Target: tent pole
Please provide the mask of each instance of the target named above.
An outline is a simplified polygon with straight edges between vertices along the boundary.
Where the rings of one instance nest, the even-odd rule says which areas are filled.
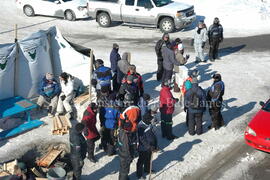
[[[15,35],[15,44],[17,41],[17,33],[18,27],[16,23],[15,26],[15,31],[14,29]]]
[[[89,99],[91,103],[91,94],[92,86],[91,81],[92,77],[93,65],[93,51],[94,50],[90,49],[90,74],[89,72],[90,77],[89,90]]]

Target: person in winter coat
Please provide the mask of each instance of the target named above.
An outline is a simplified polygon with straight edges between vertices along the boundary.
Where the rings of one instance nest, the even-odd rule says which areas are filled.
[[[162,137],[169,139],[167,140],[172,140],[176,138],[176,137],[172,132],[172,115],[174,111],[174,106],[178,100],[179,99],[174,98],[170,90],[171,90],[169,86],[169,82],[165,82],[164,84],[163,82],[162,88],[160,92],[160,104],[161,122],[161,127]]]
[[[170,44],[170,40],[169,35],[168,33],[164,33],[162,37],[162,39],[161,39],[156,43],[155,50],[157,57],[157,63],[158,67],[157,72],[157,79],[158,81],[162,80],[163,72],[163,60],[162,51],[161,51],[163,46],[166,46]]]
[[[199,21],[198,26],[195,30],[194,32],[194,36],[193,43],[192,43],[194,46],[196,56],[196,60],[195,63],[204,62],[206,62],[204,54],[204,49],[207,39],[207,30],[205,25],[203,21]]]
[[[117,83],[120,84],[121,84],[123,79],[128,72],[129,69],[128,69],[130,65],[130,62],[128,60],[128,56],[131,54],[127,52],[124,52],[122,56],[121,60],[118,61],[117,70]]]
[[[220,44],[223,40],[223,28],[221,24],[220,23],[219,18],[215,17],[214,20],[213,24],[209,27],[208,34],[210,48],[209,51],[209,57],[210,61],[214,61],[215,59],[219,59],[218,54],[219,42]]]
[[[130,75],[132,75],[134,77],[133,81],[136,85],[138,89],[137,96],[138,98],[142,96],[144,93],[144,88],[142,76],[136,71],[136,66],[132,64],[132,65],[129,66],[128,71],[124,78],[123,77],[122,83],[125,83],[127,81],[127,77]]]
[[[69,119],[73,119],[74,118],[74,114],[70,103],[74,98],[76,94],[75,90],[74,89],[74,84],[73,80],[69,74],[65,72],[62,72],[60,76],[60,82],[62,91],[59,97],[57,108],[57,115],[62,114],[64,111],[64,109],[67,113]]]
[[[130,168],[130,165],[135,155],[135,153],[137,145],[137,126],[138,120],[140,117],[140,110],[137,106],[131,105],[131,106],[125,109],[120,115],[120,117],[118,125],[119,129],[118,140],[118,146],[119,150],[118,150],[120,161],[119,180],[129,180],[128,176]]]
[[[84,164],[84,160],[86,156],[86,152],[87,146],[85,139],[82,134],[83,131],[85,127],[84,124],[80,123],[77,123],[71,130],[69,138],[70,146],[70,157],[73,170],[73,180],[80,180],[82,171],[82,168]]]
[[[53,113],[55,112],[57,106],[58,98],[59,95],[61,91],[60,84],[54,79],[53,74],[49,73],[46,73],[46,74],[43,78],[38,91],[40,95],[38,99],[37,103],[41,108],[46,101],[49,103],[50,103],[48,109],[48,115],[49,117],[53,117]]]
[[[98,161],[96,159],[94,156],[95,143],[100,137],[100,136],[96,127],[96,115],[98,108],[98,107],[95,103],[91,103],[90,106],[89,104],[83,115],[82,122],[85,126],[84,132],[84,136],[85,136],[87,140],[87,144],[88,158],[90,161],[94,163]]]
[[[135,104],[137,104],[138,100],[138,89],[137,85],[134,81],[135,77],[136,78],[134,75],[128,75],[127,77],[121,86],[118,94],[118,98],[122,100],[124,104],[129,104],[131,102]]]
[[[115,43],[113,44],[113,48],[110,54],[111,69],[113,74],[113,88],[114,90],[118,90],[120,85],[120,84],[117,83],[117,70],[118,62],[121,58],[119,52],[118,54],[119,49],[119,45]]]
[[[140,109],[141,113],[141,117],[142,117],[149,111],[148,108],[148,103],[151,97],[150,96],[150,95],[145,93],[142,97],[140,97],[138,105]]]
[[[195,135],[195,131],[197,135],[203,134],[201,133],[203,132],[202,125],[202,117],[206,107],[206,98],[204,90],[198,85],[198,82],[196,78],[193,78],[192,81],[192,87],[186,92],[184,102],[185,107],[184,108],[185,112],[188,108],[188,114],[187,112],[188,120],[188,124],[189,134],[191,135]]]
[[[154,133],[153,128],[151,124],[151,122],[153,119],[153,117],[149,111],[148,113],[147,113],[143,116],[143,120],[139,122],[138,127],[138,133],[139,147],[138,145],[139,157],[137,163],[137,172],[136,170],[137,178],[139,179],[143,176],[143,172],[147,173],[148,175],[152,170],[151,168],[150,170],[151,164],[151,159],[152,153],[158,149],[157,146],[157,139],[155,134]]]
[[[182,64],[180,62],[176,60],[175,52],[173,50],[173,46],[170,44],[166,46],[163,46],[161,52],[162,50],[163,64],[163,72],[162,81],[163,83],[168,81],[172,82],[171,81],[172,78],[174,65],[179,66]]]
[[[114,101],[112,100],[110,100],[107,105],[101,108],[100,109],[100,118],[102,126],[104,126],[103,136],[104,140],[102,146],[103,144],[103,149],[106,151],[109,156],[114,155],[116,151],[115,150],[115,145],[116,141],[115,136],[114,134],[117,128],[117,123],[120,116],[120,112],[114,105]]]
[[[100,93],[101,87],[102,87],[108,91],[111,91],[111,87],[112,73],[111,68],[104,66],[104,64],[103,60],[99,59],[98,58],[95,62],[95,66],[96,70],[94,71],[93,76],[91,81],[92,85],[96,88],[97,96],[98,99],[100,97]]]
[[[224,125],[224,121],[221,113],[221,109],[223,100],[223,96],[225,91],[225,86],[224,82],[223,82],[220,74],[215,74],[214,73],[213,78],[214,81],[207,94],[207,99],[209,102],[209,111],[212,121],[212,125],[208,127],[209,129],[214,128],[216,130],[223,126]]]

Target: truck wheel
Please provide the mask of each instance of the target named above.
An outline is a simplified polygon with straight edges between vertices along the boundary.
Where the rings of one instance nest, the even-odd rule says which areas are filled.
[[[167,17],[165,18],[164,18],[160,21],[159,26],[160,30],[165,33],[170,33],[174,31],[175,27],[174,22],[172,18]]]
[[[74,21],[76,18],[74,12],[70,10],[67,10],[65,13],[65,19],[69,20],[70,21]]]
[[[34,16],[35,14],[34,10],[30,5],[26,5],[25,7],[24,5],[23,11],[26,16],[31,17],[29,16]]]
[[[103,12],[101,13],[97,16],[97,20],[98,24],[102,27],[109,27],[111,24],[111,19],[109,15],[107,13]]]

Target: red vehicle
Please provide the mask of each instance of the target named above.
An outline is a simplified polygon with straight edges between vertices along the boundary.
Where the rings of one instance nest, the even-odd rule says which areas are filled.
[[[260,102],[260,104],[262,107],[253,118],[248,125],[245,131],[245,136],[246,144],[247,144],[252,147],[266,152],[270,152],[270,98],[266,103],[262,102]]]

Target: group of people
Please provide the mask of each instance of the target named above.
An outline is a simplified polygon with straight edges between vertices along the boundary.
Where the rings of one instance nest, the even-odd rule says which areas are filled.
[[[81,179],[81,172],[86,156],[91,162],[96,163],[95,152],[96,141],[100,139],[99,149],[104,150],[109,157],[118,153],[120,159],[119,180],[127,180],[129,175],[130,165],[134,158],[138,156],[136,175],[140,179],[144,177],[144,173],[148,174],[152,172],[151,163],[152,153],[159,150],[157,138],[155,131],[158,123],[157,112],[159,108],[160,114],[160,125],[162,138],[169,140],[173,140],[178,137],[173,133],[173,114],[179,99],[174,97],[171,91],[173,86],[172,79],[174,72],[182,71],[178,67],[185,64],[189,58],[189,54],[184,56],[184,46],[180,38],[177,38],[171,42],[168,34],[164,33],[162,39],[157,42],[155,49],[157,56],[158,69],[157,72],[157,80],[162,81],[158,105],[149,106],[150,95],[144,92],[144,85],[142,77],[137,71],[136,66],[130,63],[130,54],[126,52],[121,57],[119,53],[119,45],[114,43],[110,56],[110,67],[105,66],[103,60],[99,59],[94,60],[94,69],[91,81],[91,85],[95,88],[97,96],[96,102],[91,102],[84,112],[82,120],[73,127],[70,134],[71,161],[73,169],[74,175],[73,179]],[[213,77],[214,82],[210,88],[203,90],[198,84],[198,80],[199,70],[190,70],[188,76],[180,86],[181,93],[184,97],[184,104],[183,108],[186,113],[186,123],[188,127],[189,135],[202,134],[202,115],[208,106],[212,121],[212,125],[208,127],[217,129],[224,125],[224,123],[221,113],[221,108],[225,87],[220,74],[214,74]],[[65,72],[60,75],[60,84],[54,79],[52,74],[48,73],[44,77],[40,91],[40,96],[37,104],[41,106],[45,101],[49,101],[48,111],[49,115],[58,114],[65,112],[73,119],[74,115],[71,106],[71,101],[76,95],[77,88],[74,88],[73,77]],[[208,33],[210,43],[215,45],[211,51],[213,54],[212,59],[218,58],[216,48],[218,48],[217,41],[209,37],[215,34],[210,31],[211,26]],[[203,47],[207,39],[206,35],[205,25],[201,26],[201,21],[196,31],[203,39]],[[202,46],[197,46],[197,40],[194,40],[195,51],[201,51]],[[199,52],[198,57],[203,61],[201,54]],[[97,125],[99,119],[100,129],[98,130]]]

